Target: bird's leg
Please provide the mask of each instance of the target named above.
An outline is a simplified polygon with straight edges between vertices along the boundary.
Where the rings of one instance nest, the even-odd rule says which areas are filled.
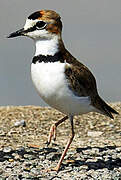
[[[58,171],[59,170],[63,160],[69,148],[70,144],[71,144],[74,137],[75,132],[74,134],[73,120],[73,116],[71,116],[69,117],[71,124],[71,136],[65,148],[63,153],[62,154],[60,159],[56,167],[51,170]]]
[[[53,136],[54,138],[54,142],[56,139],[56,129],[58,125],[65,121],[68,117],[69,116],[66,116],[51,126],[49,135],[47,143],[47,145],[49,145],[52,139]]]

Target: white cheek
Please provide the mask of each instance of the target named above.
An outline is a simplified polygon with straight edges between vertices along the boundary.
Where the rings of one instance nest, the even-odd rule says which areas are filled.
[[[45,38],[49,38],[49,36],[50,36],[48,32],[44,29],[45,30],[35,30],[31,32],[28,32],[27,35],[28,37],[35,38],[41,38],[42,36],[43,40]]]
[[[33,39],[38,40],[38,39],[43,40],[49,40],[53,38],[53,35],[44,29],[42,30],[35,30],[31,32],[29,32],[25,35]]]

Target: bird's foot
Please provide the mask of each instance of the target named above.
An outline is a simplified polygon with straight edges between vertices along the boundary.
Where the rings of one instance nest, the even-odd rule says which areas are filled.
[[[49,145],[52,139],[52,136],[54,141],[56,140],[56,128],[55,124],[51,126],[49,135],[48,140],[46,144],[47,144],[47,147]]]
[[[59,167],[57,166],[53,168],[50,170],[58,172],[59,171]]]

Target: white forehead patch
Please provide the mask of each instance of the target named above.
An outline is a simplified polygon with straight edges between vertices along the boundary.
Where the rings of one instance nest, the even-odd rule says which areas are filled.
[[[24,30],[26,30],[34,26],[39,20],[35,20],[27,19],[24,27]]]

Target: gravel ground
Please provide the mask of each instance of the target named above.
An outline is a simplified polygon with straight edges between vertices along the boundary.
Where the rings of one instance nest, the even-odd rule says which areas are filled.
[[[27,106],[25,107],[20,106],[16,107],[9,106],[5,107],[0,107],[0,180],[28,180],[40,180],[38,179],[47,180],[61,180],[59,179],[69,180],[121,180],[121,115],[116,115],[114,120],[100,114],[92,113],[76,117],[74,122],[75,130],[76,135],[58,173],[53,171],[47,173],[45,170],[56,165],[59,159],[67,141],[69,137],[70,129],[70,125],[68,120],[58,127],[57,134],[57,139],[54,143],[53,141],[47,149],[45,143],[46,143],[49,131],[51,124],[55,122],[63,116],[61,113],[53,109],[44,107]],[[120,114],[121,110],[121,103],[113,103],[112,105]]]

